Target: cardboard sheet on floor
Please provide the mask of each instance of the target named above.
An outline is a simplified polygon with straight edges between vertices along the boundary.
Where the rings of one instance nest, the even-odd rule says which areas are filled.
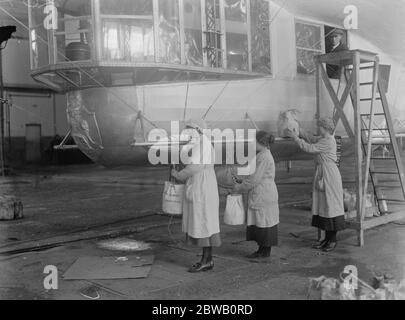
[[[128,256],[124,258],[110,257],[84,257],[80,258],[67,270],[63,276],[64,280],[99,280],[122,279],[134,279],[145,278],[149,275],[154,259],[154,255],[140,256],[134,255],[132,256]]]

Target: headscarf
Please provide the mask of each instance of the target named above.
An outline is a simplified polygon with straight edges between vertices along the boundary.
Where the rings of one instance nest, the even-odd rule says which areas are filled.
[[[206,122],[202,119],[191,119],[185,122],[185,128],[190,128],[194,130],[199,133],[199,136],[195,136],[193,133],[193,139],[191,144],[187,145],[182,148],[182,152],[188,152],[192,150],[192,154],[191,163],[196,164],[215,164],[215,153],[212,146],[210,137],[204,134],[203,130],[207,128]]]
[[[270,148],[270,145],[274,143],[275,139],[274,136],[269,133],[265,131],[258,131],[256,135],[256,140],[262,145],[268,148]]]
[[[335,130],[335,124],[332,118],[322,118],[318,120],[318,125],[326,130],[331,134],[334,134]]]

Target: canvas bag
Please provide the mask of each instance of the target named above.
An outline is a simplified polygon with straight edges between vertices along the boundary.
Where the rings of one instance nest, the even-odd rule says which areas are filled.
[[[246,221],[246,214],[243,201],[243,196],[241,195],[229,195],[228,194],[226,207],[224,217],[224,222],[225,224],[235,226],[240,225],[244,225]]]
[[[278,121],[278,133],[280,137],[284,138],[289,136],[287,130],[289,130],[293,132],[297,135],[299,135],[299,131],[300,127],[298,122],[297,119],[297,113],[300,111],[296,110],[292,109],[293,110],[288,110],[284,112],[281,112]]]
[[[184,194],[184,185],[180,184],[176,184],[167,180],[164,187],[162,203],[162,211],[167,214],[174,215],[182,215],[182,206]]]

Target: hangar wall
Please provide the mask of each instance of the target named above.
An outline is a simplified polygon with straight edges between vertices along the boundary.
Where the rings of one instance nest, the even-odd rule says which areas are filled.
[[[49,144],[55,135],[59,135],[64,136],[68,131],[68,127],[66,119],[66,99],[65,95],[56,94],[44,89],[30,77],[29,50],[29,43],[28,39],[10,39],[6,47],[2,52],[2,62],[3,78],[5,90],[4,95],[10,102],[10,106],[5,106],[6,151],[13,160],[20,161],[24,161],[26,126],[28,124],[39,124],[41,127],[41,148],[44,152],[49,146]]]

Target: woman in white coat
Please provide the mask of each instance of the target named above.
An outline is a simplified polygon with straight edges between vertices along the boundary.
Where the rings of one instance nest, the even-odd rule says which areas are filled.
[[[340,172],[337,166],[337,150],[336,141],[334,137],[335,125],[333,119],[327,118],[319,119],[319,125],[321,136],[318,138],[310,136],[303,131],[300,132],[301,138],[293,132],[289,131],[291,136],[302,150],[315,155],[316,170],[314,179],[312,213],[313,213],[312,226],[325,231],[325,238],[319,243],[313,246],[315,249],[319,249],[327,252],[332,251],[337,247],[337,232],[345,229],[345,224],[343,194],[342,179]]]
[[[279,206],[278,203],[278,191],[275,182],[275,163],[269,147],[274,143],[275,139],[272,135],[264,131],[258,131],[256,137],[256,171],[240,183],[235,184],[233,192],[237,193],[248,192],[248,214],[247,241],[255,241],[258,245],[258,250],[247,257],[253,259],[266,258],[270,257],[272,247],[278,245]]]
[[[221,246],[219,215],[219,195],[216,175],[214,170],[215,154],[210,139],[203,132],[206,126],[203,120],[192,120],[187,122],[186,129],[193,129],[198,133],[194,142],[191,146],[191,154],[190,161],[183,170],[179,171],[173,170],[172,175],[174,178],[185,183],[185,194],[183,202],[183,232],[185,232],[189,241],[196,246],[204,248],[201,261],[195,264],[190,268],[189,272],[198,272],[212,270],[214,266],[212,248]]]

